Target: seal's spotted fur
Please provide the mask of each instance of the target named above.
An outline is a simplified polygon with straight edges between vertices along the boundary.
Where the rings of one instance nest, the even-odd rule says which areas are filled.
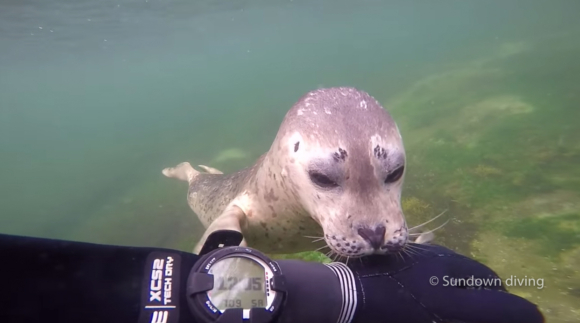
[[[405,162],[405,151],[398,127],[386,110],[368,93],[349,87],[321,89],[307,93],[288,111],[268,152],[259,158],[254,165],[231,174],[222,174],[218,170],[205,166],[206,174],[195,171],[188,162],[163,170],[163,174],[189,182],[188,203],[207,229],[194,251],[198,252],[209,232],[226,228],[241,231],[245,238],[244,244],[271,253],[289,253],[314,250],[326,243],[336,254],[352,257],[399,250],[407,242],[408,232],[400,201]],[[311,236],[320,236],[320,241],[312,242]]]

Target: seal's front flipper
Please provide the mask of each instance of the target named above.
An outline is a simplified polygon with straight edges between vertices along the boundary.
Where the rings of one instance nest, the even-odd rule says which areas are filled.
[[[200,173],[192,167],[189,162],[183,162],[174,167],[166,168],[162,170],[163,175],[170,178],[175,178],[184,181],[190,182]]]
[[[199,254],[209,235],[213,232],[220,230],[233,230],[242,233],[242,228],[245,224],[246,218],[245,214],[242,209],[234,205],[230,205],[225,209],[223,213],[214,220],[208,227],[194,249],[192,253]],[[243,239],[239,246],[247,246],[246,240]]]
[[[217,169],[203,165],[197,165],[207,171],[208,173],[213,174],[223,174],[223,172]]]

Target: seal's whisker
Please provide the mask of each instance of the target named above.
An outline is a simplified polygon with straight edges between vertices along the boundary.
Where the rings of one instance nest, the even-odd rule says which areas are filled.
[[[318,248],[314,251],[322,251],[320,250],[327,248],[331,248],[327,245],[323,246],[319,248]]]
[[[346,264],[345,262],[346,266],[348,266],[348,262],[350,258],[348,255],[346,258]]]
[[[401,257],[401,260],[404,261],[404,258],[402,254],[401,256],[401,252],[405,252],[404,248],[403,250],[400,251],[396,253],[395,254],[396,259],[399,259],[397,258]]]
[[[303,237],[314,239],[324,239],[324,237],[320,236],[305,236]]]
[[[402,250],[396,253],[398,259],[400,256],[402,262],[403,260],[404,262],[404,255],[406,255],[410,256],[409,252],[407,251],[409,250],[402,249]]]
[[[399,252],[400,255],[400,253],[404,253],[408,255],[409,255],[410,250],[412,250],[407,246],[409,245],[405,245]]]
[[[335,252],[331,259],[332,259],[333,262],[341,262],[342,256],[339,254]]]
[[[407,254],[410,258],[414,258],[412,257],[415,256],[419,255],[419,252],[411,248],[406,248],[408,249],[404,249]]]
[[[449,209],[445,209],[445,210],[435,217],[425,222],[414,227],[408,229],[408,231],[411,231],[421,227],[435,220],[444,214]]]
[[[405,247],[417,249],[425,250],[424,244],[412,242],[410,240],[405,246]]]
[[[407,243],[407,245],[402,249],[409,255],[417,255],[419,254],[417,250],[413,248],[415,247]]]
[[[420,248],[415,248],[411,247],[406,249],[410,254],[416,255],[420,255]]]
[[[415,250],[405,247],[398,253],[401,253],[401,260],[404,261],[405,261],[405,256],[410,257],[408,258],[413,258],[413,256],[418,255],[418,251],[417,253]]]
[[[336,253],[333,258],[333,262],[337,262],[338,259],[339,261],[341,257],[340,256],[338,253]]]
[[[451,219],[447,219],[443,224],[432,230],[421,233],[422,234],[432,233],[437,230],[441,228],[447,224],[450,220]]]
[[[409,242],[405,247],[405,248],[409,248],[415,250],[426,250],[428,249],[423,246],[425,245],[415,243],[413,242]]]
[[[316,243],[317,242],[322,241],[325,239],[323,238],[320,238],[313,240],[312,243]]]

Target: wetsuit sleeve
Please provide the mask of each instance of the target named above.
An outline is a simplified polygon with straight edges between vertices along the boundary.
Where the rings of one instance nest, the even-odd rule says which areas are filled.
[[[326,265],[318,263],[295,260],[278,260],[279,264],[286,281],[286,302],[276,322],[281,323],[299,323],[303,322],[330,323],[349,323],[354,315],[356,304],[356,293],[352,290],[354,282],[351,278],[355,278],[345,265],[336,263]]]
[[[383,256],[370,256],[358,261],[351,262],[350,268],[355,278],[358,304],[355,317],[352,323],[384,323],[387,317],[389,322],[422,323],[426,322],[499,323],[544,323],[545,320],[537,305],[508,291],[502,284],[497,284],[501,279],[491,268],[442,246],[434,245],[422,245],[416,251],[399,255]],[[465,283],[448,284],[453,279],[464,281]],[[494,284],[485,284],[482,282],[494,282]],[[474,283],[469,283],[470,278]]]
[[[158,248],[140,248],[102,245],[47,239],[0,235],[0,273],[2,280],[0,291],[0,322],[58,322],[62,323],[95,322],[119,323],[134,322],[195,322],[186,304],[184,287],[180,286],[199,256],[193,254]]]

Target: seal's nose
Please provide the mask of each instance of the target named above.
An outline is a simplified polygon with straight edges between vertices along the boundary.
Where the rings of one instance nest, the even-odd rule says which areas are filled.
[[[369,242],[374,249],[379,249],[383,245],[385,238],[386,227],[382,225],[379,225],[373,230],[367,227],[363,227],[358,229],[358,234],[364,239]]]

